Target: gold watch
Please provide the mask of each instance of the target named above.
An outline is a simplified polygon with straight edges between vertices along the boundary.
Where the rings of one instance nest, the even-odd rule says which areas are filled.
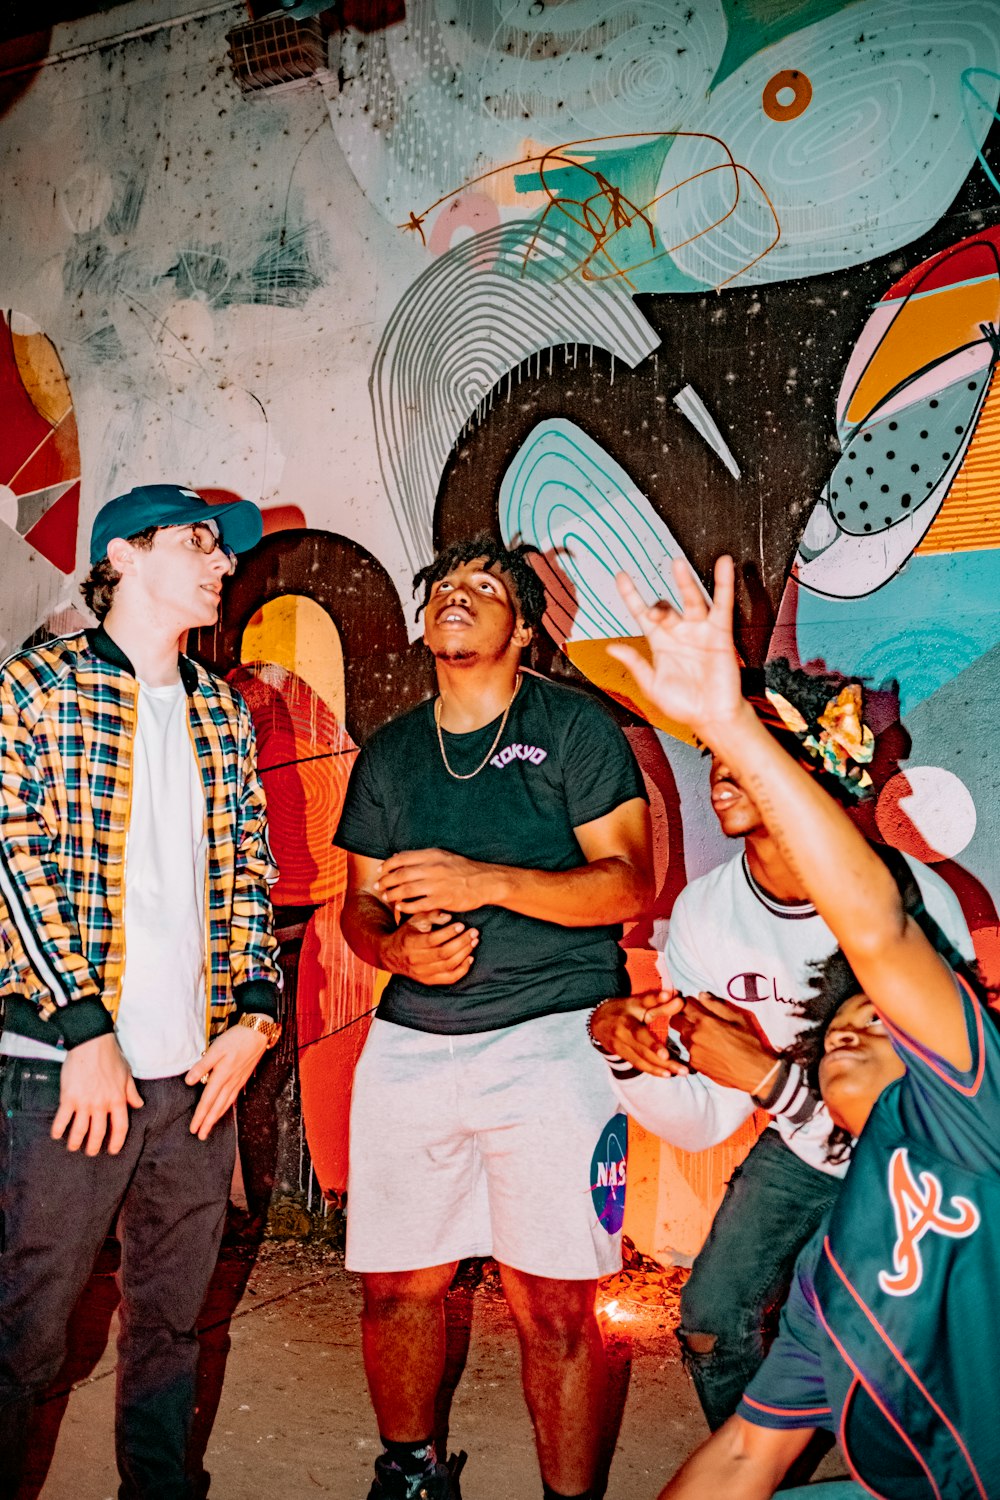
[[[260,1013],[249,1013],[240,1016],[237,1024],[260,1033],[265,1038],[267,1050],[273,1048],[280,1039],[282,1032],[282,1027],[280,1023]]]

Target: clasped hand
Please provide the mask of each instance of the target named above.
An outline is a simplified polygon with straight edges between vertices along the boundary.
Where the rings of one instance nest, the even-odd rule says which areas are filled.
[[[382,965],[391,972],[399,974],[424,984],[437,986],[454,984],[470,970],[479,937],[478,930],[453,921],[448,911],[430,911],[408,919],[384,938],[381,956]]]
[[[663,1077],[686,1073],[690,1070],[653,1028],[657,1023],[661,1031],[678,1014],[684,1003],[683,998],[673,991],[655,991],[605,1000],[594,1012],[590,1024],[591,1033],[604,1048],[644,1072]]]
[[[450,913],[467,912],[489,903],[487,885],[491,866],[445,850],[431,848],[405,851],[390,856],[380,866],[373,888],[378,897],[399,916],[446,911]]]
[[[777,1057],[749,1015],[738,1008],[704,991],[696,999],[683,997],[671,990],[606,1000],[594,1013],[590,1030],[602,1046],[644,1072],[663,1077],[692,1072],[703,1074],[722,1086],[753,1092]],[[686,1063],[680,1059],[659,1034],[668,1022],[684,1043],[689,1055]]]
[[[691,1068],[723,1086],[753,1093],[778,1058],[751,1016],[739,1008],[707,992],[701,992],[697,999],[688,998],[672,1024],[688,1049]]]

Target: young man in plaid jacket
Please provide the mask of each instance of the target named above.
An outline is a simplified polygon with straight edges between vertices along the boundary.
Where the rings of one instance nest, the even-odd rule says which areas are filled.
[[[185,1470],[198,1352],[195,1324],[217,1257],[234,1160],[233,1103],[267,1046],[277,1041],[280,980],[268,888],[273,879],[252,726],[246,707],[226,683],[180,653],[187,630],[216,621],[224,578],[261,535],[260,512],[248,502],[213,507],[191,490],[155,484],[107,503],[95,520],[85,597],[101,625],[14,655],[0,670],[0,994],[4,1002],[0,1073],[0,1497],[15,1495],[22,1470],[31,1406],[60,1369],[68,1319],[116,1213],[123,1248],[115,1444],[124,1500],[186,1500],[194,1491]]]

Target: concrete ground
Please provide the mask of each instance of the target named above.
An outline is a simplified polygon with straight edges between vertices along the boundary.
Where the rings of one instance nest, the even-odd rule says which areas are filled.
[[[199,1439],[214,1500],[254,1500],[264,1495],[296,1500],[328,1493],[344,1500],[365,1500],[378,1443],[367,1399],[358,1335],[359,1289],[337,1250],[313,1243],[268,1241],[259,1250],[237,1244],[225,1247],[203,1320]],[[706,1431],[700,1410],[680,1364],[673,1335],[682,1272],[648,1275],[648,1268],[627,1272],[601,1291],[613,1378],[606,1423],[609,1446],[618,1436],[607,1491],[608,1500],[648,1500]],[[465,1264],[449,1299],[449,1377],[455,1386],[450,1415],[450,1447],[470,1455],[461,1479],[463,1500],[525,1500],[540,1494],[531,1429],[521,1396],[517,1342],[492,1262]],[[60,1381],[40,1410],[32,1441],[32,1470],[18,1500],[109,1500],[117,1493],[112,1441],[115,1314],[114,1248],[109,1242],[74,1319],[69,1360]],[[827,1461],[823,1473],[842,1472],[836,1461]]]

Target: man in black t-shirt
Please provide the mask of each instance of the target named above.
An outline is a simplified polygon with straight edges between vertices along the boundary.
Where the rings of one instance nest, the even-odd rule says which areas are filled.
[[[482,536],[448,549],[416,577],[424,588],[425,640],[436,662],[438,697],[386,726],[365,745],[353,772],[336,840],[348,853],[349,886],[341,926],[354,952],[392,975],[357,1071],[352,1104],[347,1265],[363,1274],[365,1364],[383,1444],[370,1497],[448,1497],[449,1477],[433,1447],[435,1404],[445,1362],[443,1299],[461,1257],[495,1254],[520,1337],[525,1392],[535,1429],[545,1497],[587,1500],[595,1479],[605,1379],[603,1347],[594,1311],[596,1279],[619,1267],[625,1132],[603,1066],[588,1044],[582,1013],[627,988],[618,940],[621,921],[639,915],[652,893],[649,819],[641,776],[621,731],[589,696],[521,670],[521,656],[541,618],[545,593],[523,554]]]

